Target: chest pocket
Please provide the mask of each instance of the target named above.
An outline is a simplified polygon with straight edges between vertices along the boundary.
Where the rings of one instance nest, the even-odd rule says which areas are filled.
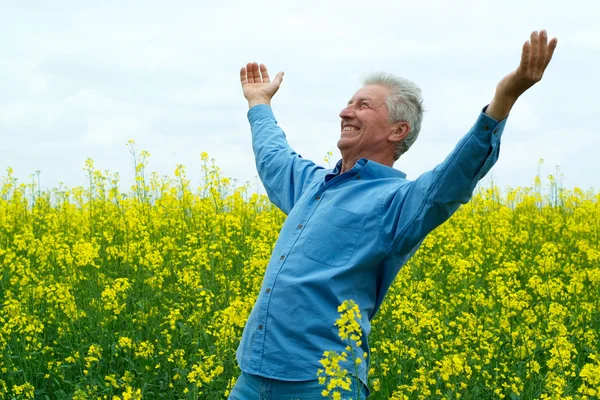
[[[311,259],[331,266],[338,267],[345,265],[349,260],[353,253],[361,234],[365,221],[365,217],[359,214],[335,207],[331,207],[330,212],[325,215],[320,216],[316,216],[309,222],[310,226],[307,230],[307,237],[304,243],[303,249],[305,256]]]

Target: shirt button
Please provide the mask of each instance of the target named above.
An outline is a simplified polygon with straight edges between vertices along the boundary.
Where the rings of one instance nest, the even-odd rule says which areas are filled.
[[[262,330],[263,329],[263,325],[261,323],[258,327],[259,330]]]
[[[266,293],[270,293],[271,289],[269,288],[267,288],[266,291]]]
[[[356,179],[360,179],[360,175],[357,174],[356,177]]]
[[[318,194],[315,198],[316,200],[320,200],[321,198],[320,194],[319,196]]]
[[[285,256],[283,255],[281,255],[280,258],[280,260],[284,260]]]
[[[297,228],[300,229],[304,228],[303,227],[302,223],[301,225],[300,223]]]

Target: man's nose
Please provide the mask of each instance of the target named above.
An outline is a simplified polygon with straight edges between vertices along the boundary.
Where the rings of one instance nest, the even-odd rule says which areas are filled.
[[[354,117],[355,115],[354,110],[349,106],[348,106],[341,110],[341,111],[339,115],[341,119],[350,119]]]

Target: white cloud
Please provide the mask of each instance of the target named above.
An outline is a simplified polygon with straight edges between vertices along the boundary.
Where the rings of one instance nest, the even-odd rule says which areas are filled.
[[[87,157],[93,157],[100,168],[121,171],[124,183],[132,175],[125,142],[130,139],[151,152],[150,167],[162,174],[171,174],[177,164],[186,164],[192,175],[198,177],[200,151],[208,151],[227,176],[254,183],[256,173],[246,115],[247,108],[239,84],[238,69],[248,61],[266,62],[272,74],[283,69],[286,73],[285,82],[273,102],[275,114],[298,152],[321,163],[327,150],[337,154],[340,109],[360,85],[360,79],[367,71],[386,70],[413,80],[423,88],[427,112],[420,139],[396,165],[412,178],[441,162],[475,120],[480,109],[492,99],[496,83],[518,63],[521,46],[532,29],[546,28],[559,38],[559,47],[543,81],[520,99],[509,118],[499,161],[493,172],[500,183],[516,186],[530,183],[539,157],[561,165],[567,185],[591,186],[596,182],[600,167],[588,160],[594,157],[599,133],[594,123],[600,104],[592,88],[598,87],[600,29],[596,20],[600,7],[592,0],[571,1],[567,10],[559,0],[540,3],[477,1],[378,2],[370,4],[356,0],[260,2],[235,1],[209,4],[189,1],[175,5],[154,1],[120,3],[113,0],[89,6],[41,5],[35,9],[12,2],[4,8],[0,21],[9,34],[1,41],[0,88],[0,169],[12,164],[23,179],[38,169],[49,186],[61,181],[70,184],[82,184],[81,166]]]

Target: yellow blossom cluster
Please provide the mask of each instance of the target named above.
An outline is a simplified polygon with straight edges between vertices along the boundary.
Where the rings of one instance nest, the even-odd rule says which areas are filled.
[[[125,308],[126,292],[132,287],[127,278],[117,278],[102,291],[101,298],[104,309],[115,314],[115,316],[121,313]]]
[[[321,394],[325,397],[329,396],[337,400],[341,399],[341,391],[336,389],[340,389],[343,391],[351,391],[351,378],[347,371],[340,366],[340,362],[347,361],[347,353],[338,354],[335,352],[325,350],[324,355],[320,362],[324,368],[317,371],[319,383],[326,387]]]
[[[358,367],[363,361],[367,357],[367,353],[360,354],[360,347],[362,344],[362,330],[359,323],[362,318],[358,304],[353,300],[346,300],[336,309],[340,314],[340,318],[336,320],[334,325],[338,327],[338,332],[339,336],[347,345],[344,352],[339,354],[334,351],[325,351],[320,362],[325,369],[318,369],[317,374],[319,382],[326,387],[321,394],[325,397],[329,397],[335,400],[357,396],[357,393],[346,393],[352,390],[350,386],[352,380],[356,381],[355,388],[360,387],[361,383],[358,378]],[[339,362],[346,362],[349,355],[350,355],[354,368],[351,375]]]
[[[338,311],[340,314],[340,318],[335,322],[335,326],[338,326],[340,338],[345,341],[349,339],[356,343],[357,346],[361,346],[360,336],[362,336],[362,332],[359,323],[362,317],[358,305],[352,300],[346,300],[338,307]]]

